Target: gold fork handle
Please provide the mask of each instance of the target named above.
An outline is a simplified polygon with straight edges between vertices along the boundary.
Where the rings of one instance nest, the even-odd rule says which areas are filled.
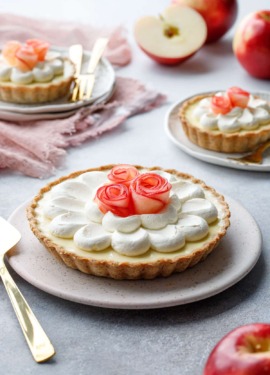
[[[71,100],[72,102],[76,102],[77,100],[78,95],[79,91],[79,83],[77,78],[74,83],[74,87],[73,88]]]
[[[106,38],[99,38],[95,43],[93,48],[89,63],[87,70],[87,73],[91,73],[90,74],[94,72],[105,49],[107,45],[108,41],[108,39]]]
[[[56,353],[49,339],[27,303],[14,281],[10,275],[6,267],[3,262],[1,262],[0,269],[0,274],[7,292],[9,296],[25,337],[34,358],[36,362],[43,362],[47,360],[52,357]]]

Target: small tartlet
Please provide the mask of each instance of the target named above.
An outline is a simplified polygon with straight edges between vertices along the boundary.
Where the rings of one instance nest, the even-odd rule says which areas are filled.
[[[6,43],[2,50],[1,56],[0,75],[0,100],[6,102],[20,104],[31,104],[51,102],[59,99],[69,94],[71,86],[74,80],[75,68],[73,63],[66,57],[54,53],[50,51],[48,43],[35,39],[26,41],[25,45],[15,41],[11,41]],[[61,66],[61,72],[59,72],[59,66],[53,67],[53,62],[58,62]],[[55,54],[57,57],[51,57],[48,61],[47,56]],[[12,73],[17,79],[12,81]],[[37,73],[39,79],[35,79]],[[31,74],[33,78],[29,80]],[[10,73],[7,75],[7,70]]]
[[[199,126],[196,119],[194,119],[193,112],[202,100],[211,99],[218,94],[217,90],[209,93],[196,95],[182,103],[179,110],[179,116],[181,124],[186,135],[191,142],[205,149],[225,153],[242,153],[252,151],[261,144],[269,140],[270,138],[270,120],[264,121],[255,129],[242,129],[232,132],[223,132],[217,129],[207,129]],[[259,99],[258,95],[253,98]]]
[[[0,100],[2,101],[19,104],[31,104],[51,102],[62,98],[68,94],[71,86],[74,80],[74,74],[75,70],[73,65],[70,60],[65,59],[64,64],[65,74],[61,77],[57,77],[49,83],[33,83],[28,85],[24,85],[14,84],[10,82],[0,82]]]
[[[90,173],[101,172],[109,173],[116,165],[107,165],[99,167],[76,172],[50,183],[40,190],[39,194],[35,197],[30,205],[27,209],[27,216],[31,229],[34,234],[50,253],[67,266],[87,274],[116,279],[152,279],[158,277],[167,277],[174,273],[184,271],[202,261],[210,254],[224,236],[230,224],[230,212],[229,207],[223,196],[218,193],[212,188],[208,186],[202,181],[191,176],[172,169],[167,170],[157,167],[146,168],[141,166],[133,166],[141,172],[165,173],[180,181],[203,191],[209,200],[213,202],[217,208],[218,216],[214,223],[209,224],[209,232],[204,238],[197,241],[187,242],[183,248],[169,253],[164,252],[160,253],[151,248],[144,254],[130,257],[122,254],[119,254],[110,247],[102,251],[85,251],[77,248],[72,239],[65,240],[56,238],[48,233],[48,228],[50,220],[44,217],[44,204],[52,192],[53,189],[57,189],[67,182],[80,182],[82,178]]]

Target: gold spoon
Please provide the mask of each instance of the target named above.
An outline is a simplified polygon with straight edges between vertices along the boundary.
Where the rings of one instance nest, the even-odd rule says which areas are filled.
[[[17,244],[21,237],[20,232],[4,219],[0,217],[0,275],[10,299],[27,342],[34,358],[36,362],[43,362],[52,357],[56,353],[49,339],[36,318],[20,291],[8,271],[5,265],[4,260],[5,253]]]
[[[252,164],[261,164],[263,160],[263,154],[270,146],[270,140],[262,144],[252,152],[243,157],[239,158],[229,158],[230,160],[234,160],[241,163],[247,164],[251,163]]]

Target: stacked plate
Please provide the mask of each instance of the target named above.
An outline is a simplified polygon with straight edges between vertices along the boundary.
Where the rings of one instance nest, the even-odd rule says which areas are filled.
[[[95,83],[91,99],[83,101],[70,102],[68,97],[53,102],[33,104],[23,104],[7,103],[0,100],[0,119],[11,121],[25,121],[43,119],[47,119],[64,118],[69,116],[76,112],[79,108],[99,103],[108,101],[113,94],[115,83],[115,73],[113,68],[107,59],[103,58],[100,61],[96,70],[96,74]],[[91,54],[90,52],[84,51],[81,73],[85,73]],[[68,49],[53,48],[56,53],[61,53],[61,55],[68,56]]]

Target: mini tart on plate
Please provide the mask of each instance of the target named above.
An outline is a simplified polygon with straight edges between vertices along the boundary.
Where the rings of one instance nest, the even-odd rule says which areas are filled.
[[[181,105],[179,114],[181,123],[185,133],[191,142],[203,148],[214,151],[226,153],[244,153],[255,149],[256,147],[270,139],[270,103],[263,97],[253,95],[237,87],[232,87],[227,90],[222,92],[215,92],[197,95],[187,100]]]
[[[32,231],[49,252],[69,267],[88,274],[116,279],[151,279],[161,276],[166,277],[176,272],[181,272],[204,260],[220,242],[230,224],[230,211],[224,197],[200,180],[175,170],[165,170],[158,167],[147,168],[140,166],[133,166],[125,165],[108,165],[76,172],[55,181],[42,188],[27,209],[27,216]]]
[[[7,42],[2,49],[0,57],[0,100],[7,102],[21,104],[32,104],[50,102],[61,98],[65,96],[69,93],[71,85],[74,80],[75,68],[72,62],[67,58],[48,50],[50,44],[36,39],[27,40],[25,44],[15,41]]]

